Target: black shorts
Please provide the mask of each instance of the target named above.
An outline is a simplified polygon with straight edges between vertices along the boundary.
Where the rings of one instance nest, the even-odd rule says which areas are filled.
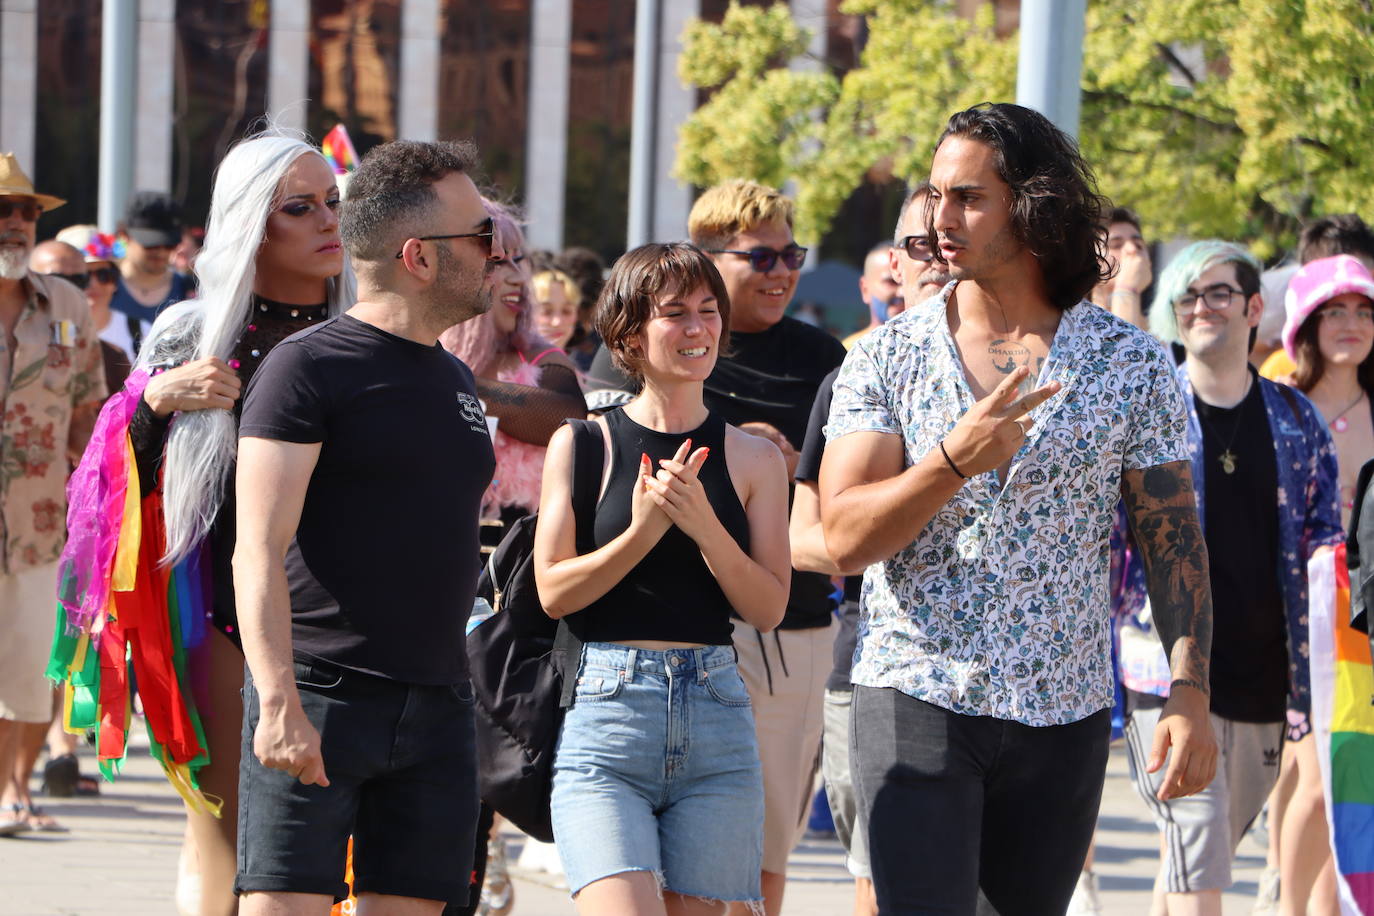
[[[304,785],[284,771],[265,768],[253,754],[253,734],[259,720],[259,699],[250,674],[245,673],[243,738],[239,796],[236,894],[258,891],[324,894],[341,901],[349,892],[344,880],[347,838],[354,836],[354,893],[394,895],[466,904],[478,808],[472,687],[468,684],[429,686],[404,684],[318,662],[296,662],[295,676],[305,714],[321,734],[322,756],[330,786]]]

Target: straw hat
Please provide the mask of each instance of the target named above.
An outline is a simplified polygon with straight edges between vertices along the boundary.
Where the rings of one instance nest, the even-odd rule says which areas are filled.
[[[31,181],[19,165],[14,153],[0,153],[0,196],[23,196],[33,198],[46,213],[66,203],[64,199],[35,192]]]

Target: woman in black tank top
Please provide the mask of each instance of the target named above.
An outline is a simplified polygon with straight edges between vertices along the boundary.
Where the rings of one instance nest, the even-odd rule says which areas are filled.
[[[705,254],[685,243],[637,248],[615,263],[597,308],[596,327],[619,366],[644,382],[635,400],[600,420],[607,451],[591,551],[578,555],[572,498],[572,431],[561,428],[549,443],[535,544],[536,575],[542,605],[584,641],[574,703],[565,720],[556,755],[552,808],[556,842],[580,913],[646,914],[720,912],[720,901],[758,902],[762,849],[762,787],[749,697],[733,661],[731,611],[765,632],[781,621],[788,594],[787,485],[783,457],[772,443],[729,426],[703,404],[704,383],[728,340],[729,302],[721,277]]]

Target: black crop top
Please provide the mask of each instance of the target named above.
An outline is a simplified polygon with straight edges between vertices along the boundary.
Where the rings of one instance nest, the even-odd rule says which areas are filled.
[[[655,640],[712,645],[731,645],[731,606],[692,538],[673,525],[632,571],[599,600],[565,619],[571,632],[584,642],[611,642],[629,640]],[[641,453],[647,453],[657,469],[659,459],[672,458],[684,439],[691,438],[693,450],[706,445],[711,453],[698,475],[721,524],[746,553],[750,547],[748,519],[729,475],[725,455],[725,421],[713,412],[699,428],[685,433],[663,433],[639,425],[618,409],[605,414],[611,445],[609,480],[597,508],[594,528],[596,548],[604,546],[627,529],[631,518],[631,493],[639,477]]]

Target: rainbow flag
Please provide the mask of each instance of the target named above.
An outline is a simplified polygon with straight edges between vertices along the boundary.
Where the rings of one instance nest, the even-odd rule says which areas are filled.
[[[327,133],[321,143],[321,151],[337,175],[347,174],[356,169],[359,159],[345,126],[341,122]]]
[[[1309,614],[1313,721],[1325,789],[1327,811],[1343,913],[1374,916],[1374,669],[1368,637],[1350,626],[1350,583],[1344,544],[1329,552],[1325,552],[1309,561]]]

